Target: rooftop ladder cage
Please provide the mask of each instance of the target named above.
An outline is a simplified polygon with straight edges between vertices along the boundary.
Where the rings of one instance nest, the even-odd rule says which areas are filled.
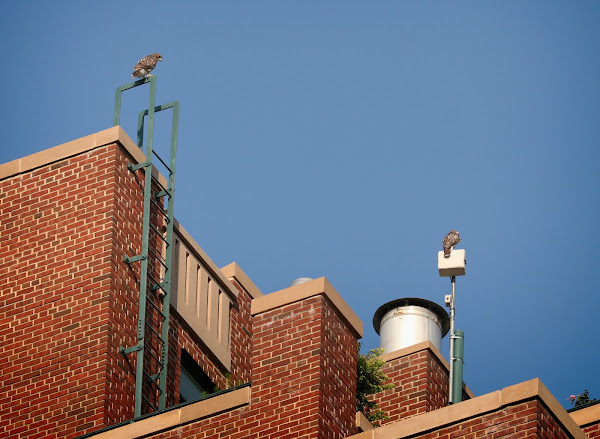
[[[135,417],[165,409],[168,352],[169,310],[170,306],[173,240],[176,155],[179,114],[179,100],[155,106],[156,84],[156,76],[151,76],[117,87],[115,95],[114,127],[120,124],[122,92],[149,83],[149,107],[138,114],[137,143],[140,149],[144,152],[144,131],[146,127],[145,161],[137,164],[129,164],[128,168],[131,172],[144,171],[141,253],[137,255],[126,255],[123,260],[128,264],[140,263],[140,287],[137,332],[137,342],[134,346],[120,348],[122,355],[136,353]],[[168,161],[159,156],[153,147],[155,113],[172,108],[170,151]],[[152,170],[158,163],[167,175],[167,182],[161,181],[160,174]]]

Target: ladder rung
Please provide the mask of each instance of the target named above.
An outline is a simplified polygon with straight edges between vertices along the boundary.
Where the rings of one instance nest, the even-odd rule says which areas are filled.
[[[168,215],[168,213],[165,213],[164,210],[165,210],[163,206],[162,208],[153,198],[150,198],[151,203],[152,203],[158,208],[159,212],[160,213],[164,216],[168,223],[169,222],[170,222]]]
[[[161,315],[163,322],[167,319],[166,318],[163,313],[163,311],[159,309],[157,305],[151,300],[150,299],[150,303],[157,311]]]
[[[154,175],[151,175],[152,180],[164,191],[168,191],[168,189],[164,186],[162,184]]]
[[[142,394],[142,397],[147,404],[155,411],[157,410],[157,406],[152,403]]]
[[[159,288],[164,290],[165,289],[161,287],[167,283],[164,282],[160,282],[154,278],[155,277],[151,275],[153,274],[148,273],[148,276],[152,281],[155,285],[155,286],[159,286]],[[156,290],[155,288],[152,289]]]
[[[170,270],[169,269],[166,264],[166,261],[156,254],[153,250],[149,248],[148,250],[150,251],[166,270]]]
[[[161,344],[164,344],[164,342],[161,337],[161,333],[160,335],[152,326],[147,323],[148,328],[149,328],[154,335],[160,340]]]
[[[152,351],[146,348],[145,351],[147,352],[155,359],[156,363],[161,364],[161,362],[159,358],[152,353]]]
[[[153,153],[159,160],[169,172],[171,174],[172,174],[172,170],[170,168],[156,152],[153,148]]]
[[[164,241],[167,247],[170,245],[170,244],[165,237],[164,237],[162,232],[161,232],[157,229],[151,224],[149,224],[152,229],[153,230],[154,230],[157,235]]]
[[[161,389],[157,379],[156,379],[152,377],[157,377],[161,374],[157,374],[151,375],[144,371],[144,375],[147,379],[147,382],[152,383],[155,387],[156,390],[158,390],[159,394],[162,394],[162,389]]]
[[[153,290],[155,291],[162,290],[164,294],[165,292],[166,294],[165,285],[166,287],[166,283],[155,283],[153,286]]]
[[[151,376],[150,377],[152,380],[156,382],[160,377],[161,372],[160,374],[160,372]],[[161,394],[162,392],[160,388],[159,391],[161,391]],[[161,369],[162,371],[162,367],[161,365]]]

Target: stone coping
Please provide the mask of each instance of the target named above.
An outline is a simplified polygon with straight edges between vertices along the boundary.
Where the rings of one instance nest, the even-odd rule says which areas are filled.
[[[246,387],[193,403],[153,416],[135,421],[117,428],[91,435],[95,439],[130,439],[143,437],[176,427],[243,406],[249,404],[250,400],[251,386]]]
[[[141,149],[136,145],[120,126],[115,126],[99,132],[53,147],[44,150],[19,159],[14,160],[0,165],[0,180],[24,173],[83,153],[109,144],[118,143],[131,157],[137,163],[145,162],[145,155]],[[166,179],[160,173],[156,172],[160,182],[166,187],[167,183]]]
[[[362,412],[358,411],[360,412],[356,412],[355,419],[356,427],[361,431],[367,431],[372,430],[375,428]]]
[[[449,364],[438,349],[432,342],[427,340],[405,348],[388,353],[381,354],[381,357],[384,361],[389,362],[395,359],[414,354],[414,353],[428,349],[439,361],[446,370],[449,371]],[[463,383],[463,390],[470,398],[474,398],[475,394]]]
[[[367,431],[350,437],[354,439],[381,439],[402,438],[420,435],[427,431],[433,430],[462,422],[470,418],[497,411],[507,406],[512,405],[532,399],[537,399],[545,404],[551,413],[556,417],[571,437],[578,439],[586,439],[585,434],[571,417],[538,378],[518,384],[446,407],[392,423],[383,426],[374,430]]]
[[[245,273],[236,262],[232,262],[226,266],[221,268],[221,272],[228,278],[235,278],[245,290],[249,293],[252,298],[256,298],[264,295]]]
[[[189,233],[188,233],[175,217],[174,222],[174,229],[179,237],[188,247],[190,249],[194,251],[198,257],[204,263],[206,267],[213,276],[217,277],[219,282],[223,287],[228,295],[233,299],[237,297],[238,289],[233,286],[227,277],[204,251]]]
[[[569,414],[577,424],[581,427],[592,424],[600,422],[600,404],[597,404],[581,409],[575,411],[569,412]]]
[[[100,147],[116,143],[131,157],[132,161],[139,163],[144,162],[146,157],[142,150],[133,141],[119,125],[104,130],[33,154],[4,164],[0,164],[0,180],[24,173],[92,150]],[[237,291],[222,272],[176,219],[173,227],[180,236],[200,257],[206,264],[214,276],[218,278],[231,296],[235,298]],[[155,169],[153,169],[154,174],[159,180],[165,188],[168,184],[164,176]],[[259,291],[255,286],[254,292]]]
[[[252,301],[251,308],[252,315],[256,315],[277,308],[318,295],[325,295],[335,306],[347,321],[358,337],[361,338],[363,333],[363,323],[332,285],[324,276],[313,280],[256,298]]]
[[[12,177],[92,150],[100,147],[116,143],[130,156],[133,162],[138,163],[144,162],[146,158],[144,153],[120,126],[115,126],[96,133],[52,147],[25,157],[8,162],[0,165],[0,180]],[[214,276],[218,278],[231,296],[236,296],[237,291],[222,272],[175,218],[175,230],[180,236],[200,257],[206,264]],[[247,277],[238,267],[237,272],[240,277],[248,280],[243,284],[251,294],[263,295]],[[155,169],[152,170],[164,187],[168,184],[166,178]]]

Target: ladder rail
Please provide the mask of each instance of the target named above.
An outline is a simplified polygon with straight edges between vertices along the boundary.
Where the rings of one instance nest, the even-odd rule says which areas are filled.
[[[142,405],[144,401],[151,410],[165,409],[168,356],[168,346],[170,299],[172,249],[173,245],[175,172],[179,115],[179,100],[155,106],[156,76],[151,76],[124,85],[116,89],[115,100],[114,125],[120,124],[121,96],[123,91],[148,83],[150,87],[148,108],[138,113],[138,129],[137,133],[138,147],[144,150],[144,132],[146,128],[145,163],[127,166],[131,171],[144,170],[144,197],[141,254],[124,258],[127,263],[141,261],[140,290],[137,331],[137,344],[133,347],[120,349],[123,354],[136,353],[136,378],[134,418],[142,416]],[[171,137],[168,166],[153,147],[155,113],[172,108]],[[168,172],[167,188],[152,175],[153,165],[153,157],[157,157],[160,162]],[[158,405],[154,404],[144,393],[144,379],[146,375],[158,390]],[[150,235],[151,231],[161,238],[165,260],[150,247]],[[153,207],[166,224],[166,237],[156,228],[150,220]],[[149,281],[153,282],[152,291],[157,291],[155,284],[162,290],[162,311],[148,295]],[[158,365],[156,374],[144,369],[144,358],[145,350]],[[160,318],[154,321],[147,319],[147,300]],[[153,335],[161,343],[146,343],[146,324]],[[158,283],[149,268],[150,265],[161,272],[163,281]],[[158,199],[168,195],[166,213],[163,205],[159,205],[154,198]],[[153,197],[153,187],[156,183],[160,190]],[[154,354],[152,345],[161,351]],[[147,395],[153,400],[156,396]],[[145,121],[146,115],[148,119],[146,127]],[[152,326],[157,325],[156,331]],[[157,243],[153,237],[153,244]]]

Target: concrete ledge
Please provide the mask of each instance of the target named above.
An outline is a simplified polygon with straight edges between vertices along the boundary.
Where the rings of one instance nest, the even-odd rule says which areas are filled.
[[[362,412],[358,411],[360,412],[356,412],[356,417],[355,421],[356,423],[356,427],[361,431],[365,431],[374,430],[374,427],[375,428]]]
[[[256,298],[264,295],[258,288],[239,266],[236,262],[232,262],[226,266],[221,268],[221,272],[228,278],[235,278],[245,290],[249,293],[252,298]]]
[[[256,315],[277,308],[314,296],[323,294],[332,302],[361,339],[363,332],[363,323],[325,277],[322,277],[317,279],[256,298],[252,301],[251,308],[252,315]]]
[[[437,358],[445,369],[449,372],[449,364],[434,344],[429,341],[424,341],[408,347],[388,353],[381,354],[381,358],[385,361],[388,362],[401,357],[408,356],[427,349]],[[463,382],[463,391],[471,398],[475,398],[475,394]]]
[[[119,125],[54,147],[33,154],[4,164],[0,165],[0,179],[3,179],[26,172],[45,165],[65,159],[102,146],[117,142],[121,144],[138,163],[145,160],[145,156],[143,153],[127,135]]]
[[[479,416],[488,413],[497,411],[507,406],[531,399],[537,399],[543,402],[568,432],[570,436],[576,439],[586,439],[585,435],[575,422],[541,382],[538,378],[515,385],[453,405],[419,415],[393,423],[385,425],[377,429],[352,436],[355,439],[377,439],[402,438],[420,435],[428,431],[459,423],[467,419]]]
[[[141,149],[136,145],[120,126],[116,126],[51,148],[44,150],[16,160],[0,165],[0,180],[8,178],[78,155],[109,144],[118,143],[131,157],[134,162],[140,163],[145,161],[145,155]],[[166,179],[154,169],[153,171],[162,184],[166,187],[167,183]]]
[[[569,413],[572,419],[581,427],[600,422],[600,403],[592,406],[574,411]]]
[[[166,412],[158,415],[147,418],[107,431],[93,435],[94,438],[101,439],[131,439],[153,434],[172,428],[226,411],[231,410],[249,404],[250,398],[250,386],[233,391],[172,410]]]

